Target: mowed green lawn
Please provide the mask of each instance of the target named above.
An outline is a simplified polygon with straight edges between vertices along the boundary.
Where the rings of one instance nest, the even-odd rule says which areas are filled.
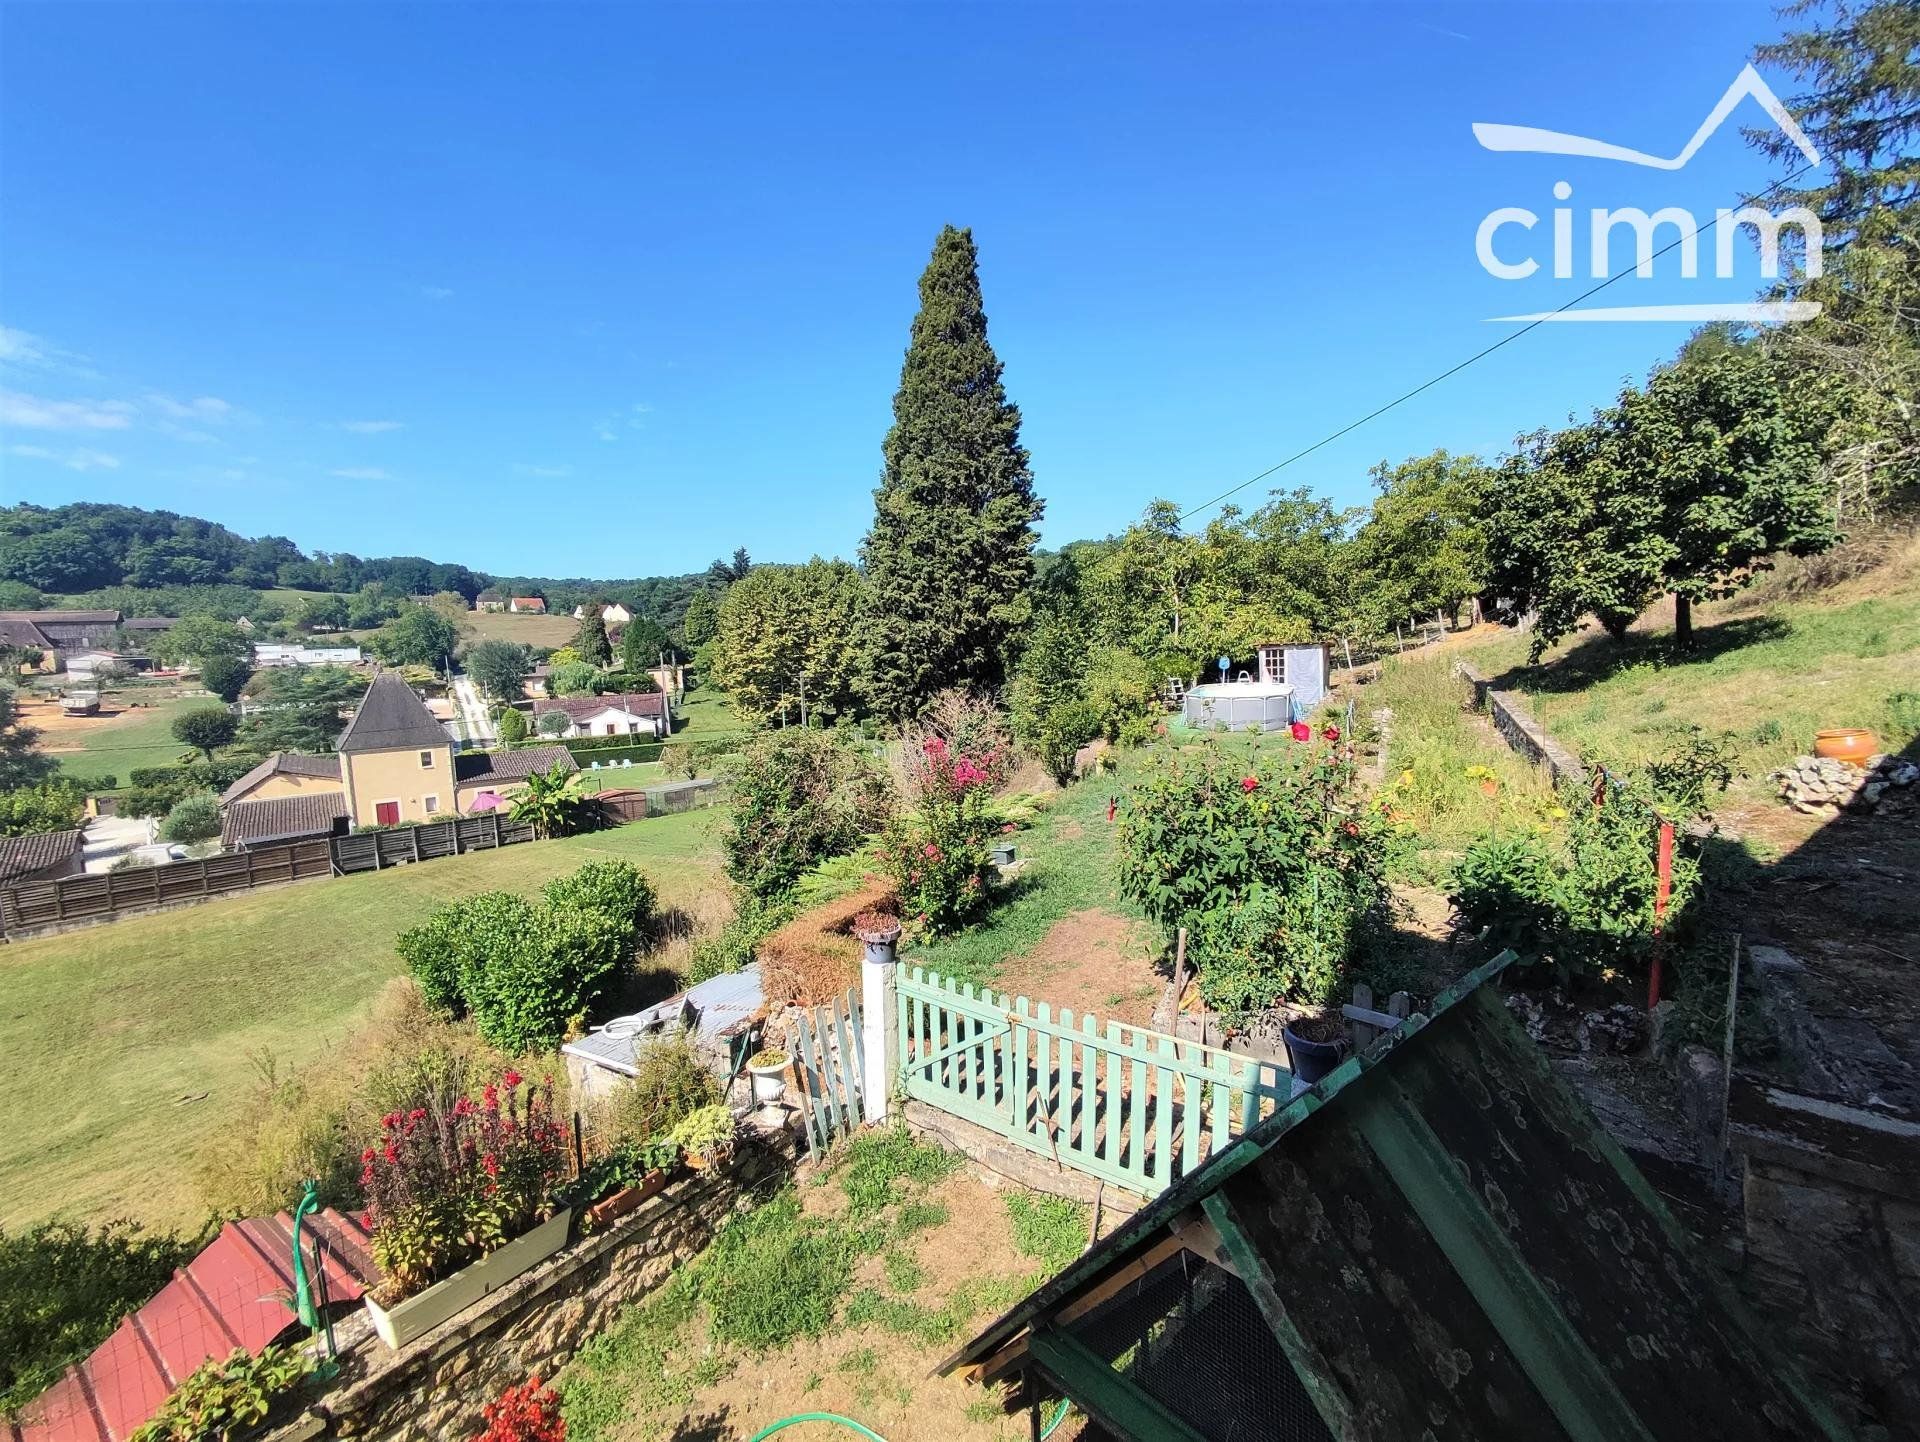
[[[255,1055],[269,1052],[282,1070],[310,1062],[352,1030],[388,980],[403,971],[392,945],[395,935],[449,899],[494,887],[527,892],[589,860],[620,856],[643,868],[668,905],[685,905],[720,883],[717,808],[638,822],[613,830],[342,878],[317,880],[0,947],[0,1090],[7,1125],[0,1127],[0,1225],[10,1229],[56,1214],[98,1220],[122,1215],[162,1227],[192,1227],[204,1216],[193,1179],[199,1146],[239,1111],[258,1084]]]
[[[40,743],[59,763],[61,772],[97,788],[110,775],[121,789],[128,786],[132,769],[176,764],[192,751],[171,735],[172,720],[185,709],[219,704],[206,698],[194,699],[153,697],[153,692],[110,692],[106,704],[117,709],[126,708],[137,698],[142,704],[136,709],[122,709],[122,715],[88,724],[85,728],[46,730]],[[77,745],[79,750],[57,749]]]

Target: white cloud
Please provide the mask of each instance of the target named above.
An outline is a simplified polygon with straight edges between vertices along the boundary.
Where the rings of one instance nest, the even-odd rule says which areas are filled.
[[[195,421],[206,424],[222,424],[242,418],[242,413],[228,402],[217,397],[203,396],[185,402],[157,392],[145,396],[145,404],[160,415],[169,419],[183,421]]]
[[[638,431],[645,428],[645,418],[652,413],[654,408],[649,403],[639,402],[630,406],[627,410],[599,422],[595,425],[595,433],[598,439],[604,442],[617,441],[621,429]]]
[[[340,429],[354,434],[379,434],[393,431],[403,428],[404,423],[396,420],[348,420],[339,423]]]
[[[548,465],[516,464],[513,469],[519,474],[528,477],[546,479],[559,479],[571,476],[573,467],[565,464]]]
[[[126,402],[106,401],[66,401],[49,399],[0,388],[0,424],[36,429],[73,430],[126,429],[130,424],[136,408]]]
[[[43,338],[19,329],[0,325],[0,369],[48,371],[89,379],[97,379],[97,374],[86,366],[86,358],[61,349]]]
[[[118,457],[82,446],[62,453],[45,447],[30,445],[13,445],[8,448],[8,454],[22,458],[43,460],[59,464],[69,469],[82,472],[97,469],[118,469],[121,463]]]
[[[423,286],[420,294],[429,301],[440,302],[451,298],[455,292],[449,288],[438,286]]]
[[[374,481],[381,481],[390,479],[389,473],[383,469],[375,467],[345,467],[333,469],[330,473],[334,477],[351,480]]]

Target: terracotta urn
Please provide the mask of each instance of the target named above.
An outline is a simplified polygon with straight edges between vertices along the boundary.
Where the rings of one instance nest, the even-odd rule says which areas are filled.
[[[1817,757],[1845,762],[1862,767],[1878,751],[1878,739],[1873,731],[1863,728],[1836,728],[1816,731],[1814,753]]]

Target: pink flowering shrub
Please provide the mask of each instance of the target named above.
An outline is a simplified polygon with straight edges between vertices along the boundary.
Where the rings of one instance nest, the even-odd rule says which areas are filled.
[[[942,935],[962,928],[986,907],[990,846],[1001,828],[990,812],[995,780],[1003,773],[1006,758],[991,751],[973,755],[956,752],[940,735],[927,737],[903,762],[903,789],[908,803],[886,830],[881,856],[894,884],[904,926],[922,935]]]
[[[523,1076],[510,1068],[484,1086],[478,1099],[462,1094],[449,1099],[430,1086],[416,1099],[420,1104],[382,1117],[380,1140],[363,1150],[361,1179],[374,1258],[386,1275],[379,1299],[387,1306],[404,1299],[524,1232],[549,1212],[549,1193],[566,1175],[565,1131],[553,1114],[550,1087],[525,1086]]]

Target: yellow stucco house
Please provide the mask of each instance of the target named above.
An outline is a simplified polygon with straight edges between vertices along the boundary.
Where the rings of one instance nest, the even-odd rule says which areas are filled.
[[[362,702],[337,743],[347,815],[355,827],[445,818],[455,813],[456,778],[452,740],[448,732],[399,674],[385,671],[374,678]]]

